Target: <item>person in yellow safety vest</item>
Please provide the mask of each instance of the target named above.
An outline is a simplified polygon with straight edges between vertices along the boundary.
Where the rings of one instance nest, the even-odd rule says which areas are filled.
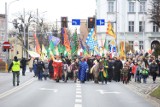
[[[17,81],[17,86],[19,86],[20,78],[19,80],[20,71],[21,67],[20,69],[20,61],[18,61],[17,55],[16,57],[15,55],[14,60],[10,65],[8,71],[9,73],[11,69],[12,70],[13,76],[13,86],[15,86],[15,78]]]

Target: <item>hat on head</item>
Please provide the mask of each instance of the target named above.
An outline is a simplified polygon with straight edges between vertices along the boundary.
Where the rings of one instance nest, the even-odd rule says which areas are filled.
[[[17,56],[14,56],[14,60],[17,60],[18,59]]]

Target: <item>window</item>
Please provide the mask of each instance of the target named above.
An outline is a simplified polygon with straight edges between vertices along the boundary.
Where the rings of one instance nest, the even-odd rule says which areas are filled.
[[[145,2],[140,2],[140,12],[145,12]]]
[[[108,2],[108,12],[114,12],[114,2]]]
[[[132,51],[133,47],[134,42],[133,41],[129,41],[129,46]]]
[[[158,32],[159,31],[158,27],[154,22],[153,24],[153,32]]]
[[[145,26],[145,22],[141,21],[139,23],[139,32],[143,32],[144,28],[143,26]]]
[[[143,46],[143,41],[139,41],[139,50],[143,50],[144,49]]]
[[[134,12],[134,2],[129,2],[129,12]]]
[[[134,32],[134,21],[129,21],[129,32]]]

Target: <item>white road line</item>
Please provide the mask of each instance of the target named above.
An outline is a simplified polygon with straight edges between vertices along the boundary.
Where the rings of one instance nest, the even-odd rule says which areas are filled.
[[[76,91],[76,94],[81,94],[81,91]]]
[[[76,88],[76,91],[81,91],[81,88]]]
[[[19,85],[21,86],[18,86],[12,89],[5,92],[1,94],[0,95],[0,99],[9,95],[17,91],[30,84],[36,79],[34,78],[31,79],[22,84]]]
[[[75,104],[75,106],[73,107],[82,107],[82,104]]]
[[[82,95],[76,95],[76,98],[82,98]]]
[[[75,103],[82,103],[82,99],[75,99]]]
[[[77,88],[82,86],[80,85],[76,86]]]

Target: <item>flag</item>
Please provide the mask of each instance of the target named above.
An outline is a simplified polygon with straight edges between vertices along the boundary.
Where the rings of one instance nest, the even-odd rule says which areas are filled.
[[[47,52],[44,45],[42,43],[42,48],[41,59],[45,60],[46,58],[47,60]]]
[[[52,41],[54,45],[55,46],[56,46],[60,43],[60,39],[57,37],[50,35],[49,38],[49,42],[51,42]]]
[[[66,51],[69,52],[71,51],[70,45],[70,41],[69,41],[67,33],[67,29],[65,27],[64,30],[64,35],[63,33],[64,41],[64,46],[66,47]]]
[[[80,45],[83,50],[85,50],[85,46],[83,44],[81,39],[78,41],[80,41]]]
[[[89,48],[90,51],[93,51],[95,47],[95,38],[93,37],[94,35],[94,29],[90,29],[92,30],[90,31],[87,38],[86,39],[86,43]]]
[[[110,21],[109,20],[107,29],[106,34],[107,34],[113,37],[115,38],[113,39],[116,39],[116,35],[114,31],[113,32],[113,28]]]
[[[50,41],[49,45],[49,49],[50,53],[53,53],[51,54],[56,55],[56,51],[55,48],[56,50],[55,46],[56,47],[52,41]]]
[[[58,52],[62,54],[64,54],[65,50],[66,50],[64,45],[60,44],[58,46]]]
[[[120,56],[125,58],[126,56],[125,57],[124,46],[124,42],[122,40],[120,43]]]
[[[73,38],[71,44],[72,42],[71,49],[71,53],[76,55],[78,50],[78,41],[77,34],[77,30],[76,28],[74,35],[73,33]]]
[[[36,34],[34,34],[34,38],[36,42],[36,52],[39,54],[41,54],[41,50],[39,42],[37,36],[36,38]]]
[[[108,51],[108,43],[107,39],[105,39],[104,48],[105,49]]]
[[[28,53],[31,57],[35,58],[39,58],[41,56],[39,54],[33,51],[28,51]]]

